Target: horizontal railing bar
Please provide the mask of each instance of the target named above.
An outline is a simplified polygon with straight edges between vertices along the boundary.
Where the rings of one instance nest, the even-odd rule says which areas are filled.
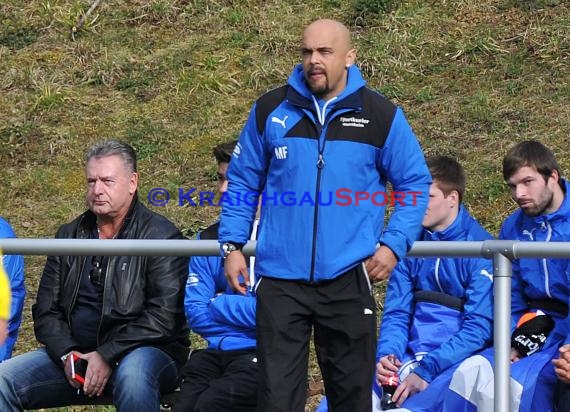
[[[111,256],[128,255],[139,256],[143,255],[160,256],[193,256],[197,255],[214,256],[220,253],[218,240],[131,239],[133,240],[117,239],[110,240],[88,239],[62,239],[0,238],[0,248],[4,254],[41,255],[93,255],[94,253]],[[422,257],[434,256],[449,257],[482,257],[492,258],[494,253],[500,253],[512,258],[531,257],[551,257],[566,258],[570,257],[570,242],[528,242],[497,240],[487,241],[416,241],[407,256]],[[254,254],[256,241],[249,241],[243,251],[249,255]]]

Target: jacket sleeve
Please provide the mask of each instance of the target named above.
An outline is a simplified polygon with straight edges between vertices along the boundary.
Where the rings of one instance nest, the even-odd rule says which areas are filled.
[[[10,288],[10,284],[8,276],[1,261],[0,262],[0,318],[4,321],[8,321],[10,316],[11,293]]]
[[[255,329],[255,324],[256,298],[248,292],[247,296],[235,294],[222,294],[216,297],[212,302],[212,315],[215,320],[221,323],[231,326],[246,329]]]
[[[411,259],[404,259],[398,263],[392,274],[388,284],[380,330],[380,334],[377,348],[376,361],[385,356],[393,353],[398,359],[402,359],[407,347],[409,338],[409,332],[413,310],[413,306],[414,288],[411,271],[413,270]]]
[[[72,337],[71,330],[63,308],[60,304],[61,288],[67,278],[67,274],[68,268],[64,265],[62,256],[48,256],[40,281],[35,304],[32,307],[35,334],[38,341],[45,346],[48,353],[55,362],[59,362],[59,358],[63,355],[74,349],[79,347],[79,343]],[[62,238],[62,226],[56,234],[56,238]]]
[[[460,265],[466,265],[468,283],[465,290],[465,301],[461,329],[447,341],[438,348],[428,354],[421,360],[419,365],[413,372],[429,383],[441,373],[453,365],[463,360],[488,346],[492,337],[493,296],[492,291],[493,283],[488,274],[492,273],[492,263],[486,259],[479,258],[475,259],[460,259]]]
[[[563,345],[570,344],[570,328],[565,325],[570,325],[570,312],[563,321],[558,323],[565,326],[566,335],[563,341]],[[566,260],[565,263],[564,269],[566,280],[566,284],[570,286],[570,261]],[[569,294],[566,301],[566,305],[570,308],[570,294]],[[554,339],[554,334],[550,334],[547,338]],[[556,328],[556,323],[555,326]]]
[[[115,363],[128,352],[140,346],[171,343],[179,331],[180,325],[179,320],[184,317],[183,312],[184,292],[188,271],[188,258],[184,257],[160,256],[149,256],[145,273],[146,283],[145,308],[138,317],[127,323],[113,334],[113,338],[102,344],[97,348],[97,352],[111,365]],[[181,239],[182,235],[178,230],[173,228],[159,238],[164,239]]]
[[[217,272],[221,263],[219,257],[193,256],[190,261],[190,274],[186,285],[185,302],[185,311],[188,322],[191,329],[206,339],[213,336],[221,335],[226,329],[222,324],[214,319],[212,312],[212,301],[219,292],[223,290],[216,285]]]
[[[11,295],[11,302],[9,322],[8,321],[9,335],[4,345],[0,346],[0,361],[10,358],[17,338],[22,319],[22,315],[25,297],[26,293],[24,281],[24,260],[22,255],[7,255],[3,257],[3,263],[10,283]]]
[[[429,195],[429,186],[431,182],[431,176],[427,167],[422,150],[401,109],[397,108],[389,134],[380,155],[379,164],[381,174],[387,177],[393,186],[394,210],[385,229],[379,239],[380,244],[386,245],[394,252],[398,259],[402,259],[410,248],[421,229],[421,224],[427,206]]]
[[[255,113],[257,105],[254,105],[234,151],[227,173],[229,183],[227,192],[220,201],[222,209],[219,233],[220,243],[233,242],[244,244],[249,240],[252,223],[256,212],[258,196],[262,192],[265,182],[268,162],[262,138],[258,131]]]

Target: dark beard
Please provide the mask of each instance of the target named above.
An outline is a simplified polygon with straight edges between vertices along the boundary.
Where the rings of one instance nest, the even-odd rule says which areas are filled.
[[[308,78],[308,76],[305,77],[305,82],[307,86],[313,95],[319,98],[321,98],[331,91],[328,82],[328,77],[326,80],[324,85],[323,86],[315,87],[311,84]]]
[[[326,85],[323,87],[319,87],[318,89],[314,88],[309,85],[309,88],[312,94],[319,98],[321,98],[327,94],[330,91],[328,85]]]
[[[525,212],[526,215],[532,217],[540,216],[544,214],[545,214],[546,210],[550,209],[553,203],[554,192],[550,192],[550,197],[547,202],[544,203],[543,207],[535,212]]]

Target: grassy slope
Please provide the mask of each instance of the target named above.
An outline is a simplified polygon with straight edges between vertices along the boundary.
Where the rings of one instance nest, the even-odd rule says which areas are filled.
[[[51,237],[58,225],[83,211],[82,155],[90,144],[107,136],[129,140],[139,151],[143,201],[151,187],[215,189],[215,171],[210,152],[214,144],[237,136],[253,100],[265,91],[282,83],[298,59],[297,48],[301,28],[317,17],[334,17],[346,23],[354,33],[360,65],[370,83],[403,107],[427,154],[450,154],[461,159],[469,175],[467,205],[489,230],[496,234],[503,218],[514,209],[500,177],[500,161],[507,148],[520,139],[538,138],[555,150],[564,171],[570,170],[570,160],[565,156],[570,122],[570,32],[568,3],[554,0],[404,1],[389,15],[356,15],[351,1],[321,0],[305,5],[304,1],[202,0],[135,0],[128,2],[103,2],[72,41],[69,30],[90,3],[77,0],[4,0],[0,5],[0,155],[3,185],[0,189],[0,214],[9,219],[21,237]],[[211,207],[193,208],[177,206],[174,199],[167,207],[154,209],[173,219],[189,236],[215,218],[217,211]],[[26,257],[29,298],[19,351],[35,346],[29,311],[44,258]]]

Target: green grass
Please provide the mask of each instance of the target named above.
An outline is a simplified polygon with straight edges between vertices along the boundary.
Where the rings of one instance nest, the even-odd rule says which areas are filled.
[[[345,22],[353,32],[360,66],[371,85],[402,106],[426,153],[455,155],[464,165],[468,176],[467,206],[494,235],[505,217],[515,209],[501,179],[501,159],[511,144],[524,139],[539,139],[555,150],[564,171],[570,171],[570,158],[566,157],[570,124],[570,31],[568,2],[552,0],[410,1],[369,0],[304,2],[300,1],[206,0],[136,0],[128,2],[103,2],[72,38],[70,30],[91,3],[85,0],[6,0],[0,3],[0,150],[3,183],[0,189],[0,214],[10,220],[20,237],[52,237],[58,225],[76,216],[84,208],[82,158],[89,145],[107,136],[127,140],[139,150],[142,201],[151,187],[215,189],[216,181],[211,149],[217,143],[237,137],[252,104],[260,94],[283,83],[295,63],[299,62],[298,42],[302,28],[316,17],[332,17]],[[174,204],[154,209],[166,215],[191,236],[214,220],[219,210],[211,207],[179,207]],[[18,352],[35,347],[30,312],[44,257],[26,257],[29,296]],[[313,367],[310,379],[319,379]]]

